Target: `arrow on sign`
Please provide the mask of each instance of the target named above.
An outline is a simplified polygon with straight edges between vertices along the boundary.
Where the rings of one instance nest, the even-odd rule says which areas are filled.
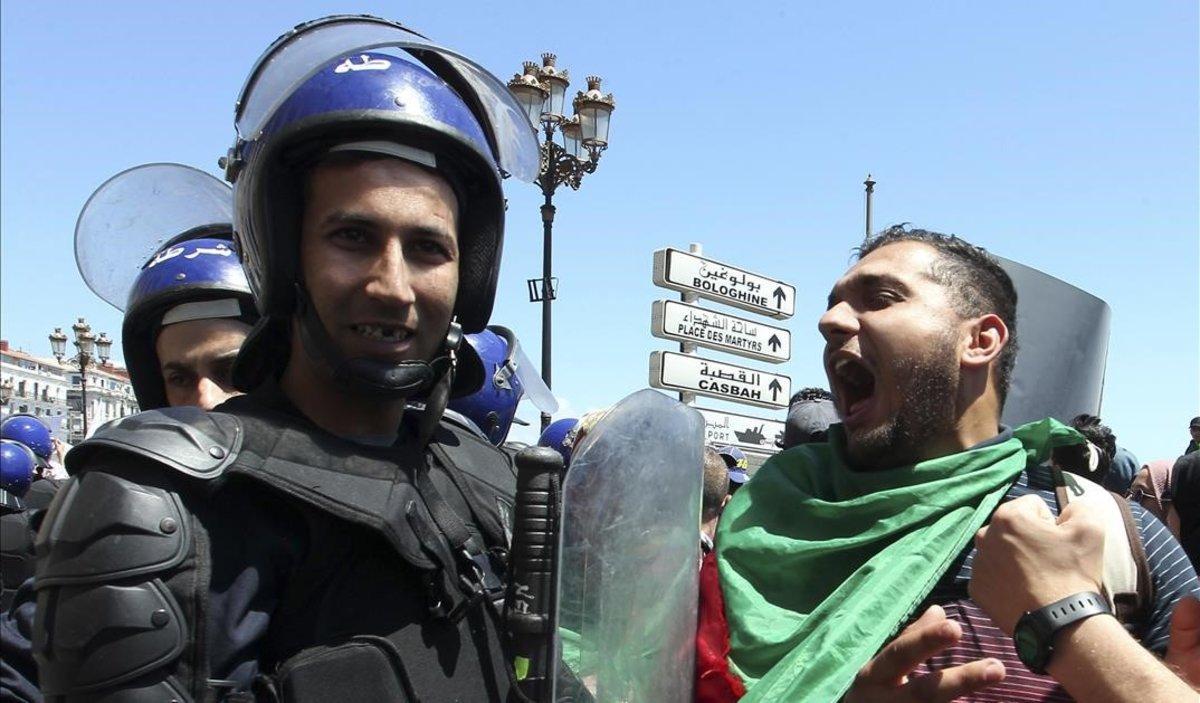
[[[782,343],[776,334],[772,334],[767,343],[772,349],[772,350],[777,352]]]
[[[772,379],[772,380],[768,387],[772,392],[772,401],[777,401],[779,394],[782,390],[782,386],[777,379]]]
[[[782,309],[782,303],[786,298],[786,294],[782,287],[778,286],[773,293],[776,301],[776,307]]]

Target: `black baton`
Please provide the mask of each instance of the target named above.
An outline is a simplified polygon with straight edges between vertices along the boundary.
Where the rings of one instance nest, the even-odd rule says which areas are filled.
[[[560,510],[560,480],[563,470],[563,459],[555,449],[534,446],[522,450],[516,454],[517,488],[508,588],[505,605],[507,626],[512,639],[513,666],[520,691],[533,701],[546,702],[551,701],[553,661],[552,636],[554,632],[556,559]]]

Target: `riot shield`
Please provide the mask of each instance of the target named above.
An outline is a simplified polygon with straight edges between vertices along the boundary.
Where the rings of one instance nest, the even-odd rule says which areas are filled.
[[[590,431],[574,453],[563,486],[563,508],[559,547],[557,605],[555,701],[593,699],[602,703],[651,701],[659,703],[691,701],[694,676],[694,639],[697,615],[700,506],[703,470],[703,417],[696,411],[654,390],[641,390],[622,400]]]
[[[1018,351],[1011,385],[1002,418],[1005,425],[1015,426],[1050,416],[1067,423],[1079,413],[1100,414],[1111,314],[1109,306],[1101,299],[1036,269],[997,256],[1001,265],[1012,279],[1018,295],[1017,320]]]
[[[202,227],[221,226],[228,233],[232,227],[232,192],[230,186],[213,176],[192,167],[170,163],[152,163],[130,168],[107,180],[89,198],[79,216],[75,231],[75,250],[77,266],[88,287],[100,297],[119,310],[125,311],[128,296],[141,270],[160,248],[175,237]]]

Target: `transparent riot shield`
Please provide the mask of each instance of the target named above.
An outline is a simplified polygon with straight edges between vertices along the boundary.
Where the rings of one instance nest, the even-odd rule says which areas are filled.
[[[656,391],[642,390],[622,400],[591,430],[574,454],[563,485],[563,510],[558,567],[555,701],[642,702],[666,703],[692,701],[698,589],[699,523],[703,468],[703,417],[696,411]]]
[[[228,233],[232,226],[232,192],[230,186],[212,175],[185,165],[170,163],[151,163],[130,168],[107,180],[89,198],[81,212],[75,230],[76,261],[82,277],[93,292],[119,310],[125,311],[128,296],[139,273],[152,256],[165,244],[178,236],[203,227],[221,227]]]
[[[1011,385],[1002,416],[1002,423],[1012,426],[1051,417],[1067,423],[1079,413],[1100,414],[1108,345],[1111,310],[1105,301],[1041,271],[997,256],[1001,265],[1012,279],[1018,295],[1017,317],[1018,349]]]

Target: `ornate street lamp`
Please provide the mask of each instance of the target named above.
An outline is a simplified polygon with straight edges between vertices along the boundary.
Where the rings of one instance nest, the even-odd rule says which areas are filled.
[[[71,363],[80,369],[82,426],[84,439],[88,436],[87,401],[87,368],[98,359],[101,365],[108,364],[113,340],[103,332],[96,336],[84,318],[80,317],[72,326],[77,353],[72,356],[66,357],[66,343],[68,338],[61,328],[56,328],[49,336],[52,353],[60,363]]]
[[[600,92],[601,77],[587,76],[588,90],[577,92],[572,104],[573,116],[566,116],[566,97],[569,84],[568,70],[557,66],[555,53],[543,53],[541,67],[530,61],[524,62],[522,73],[514,75],[507,85],[529,117],[532,129],[541,131],[541,166],[537,183],[545,198],[541,211],[543,226],[543,277],[528,280],[530,301],[542,303],[542,357],[541,374],[547,386],[551,387],[551,305],[556,296],[556,280],[552,276],[552,232],[555,209],[552,198],[559,185],[565,184],[578,191],[584,175],[595,171],[601,155],[608,145],[610,119],[615,106],[613,95]],[[549,414],[541,413],[541,426],[544,431],[551,421]]]

